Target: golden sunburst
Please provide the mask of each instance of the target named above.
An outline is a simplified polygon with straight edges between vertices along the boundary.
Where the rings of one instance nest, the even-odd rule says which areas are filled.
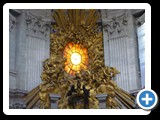
[[[87,69],[88,61],[88,53],[86,48],[82,47],[83,46],[79,44],[69,43],[68,43],[65,48],[64,51],[64,57],[66,58],[65,67],[65,71],[70,74],[72,75],[76,75],[75,74],[80,72],[80,70],[82,70],[83,68],[83,70]]]

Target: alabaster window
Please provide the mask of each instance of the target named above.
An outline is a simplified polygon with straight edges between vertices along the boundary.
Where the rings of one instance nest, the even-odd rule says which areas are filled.
[[[72,75],[76,75],[75,74],[80,72],[81,69],[85,69],[84,70],[87,68],[88,62],[88,56],[87,49],[85,48],[83,48],[83,46],[79,44],[70,43],[66,45],[64,52],[64,57],[67,59],[65,63],[65,71],[70,74]]]

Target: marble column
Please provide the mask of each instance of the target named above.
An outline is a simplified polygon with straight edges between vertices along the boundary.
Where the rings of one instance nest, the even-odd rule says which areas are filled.
[[[27,14],[26,19],[26,44],[25,46],[26,50],[25,55],[26,61],[24,67],[25,65],[25,70],[26,74],[24,75],[25,83],[25,90],[29,91],[31,90],[41,83],[41,79],[40,76],[42,72],[43,67],[42,66],[42,62],[49,57],[49,52],[50,36],[50,32],[51,26],[50,28],[50,23],[44,22],[46,21],[40,20],[38,17],[34,16],[30,15],[32,14]]]
[[[24,13],[20,13],[22,14],[18,16],[17,19],[17,29],[16,33],[17,31],[16,40],[16,63],[17,77],[16,88],[18,89],[22,89],[23,91],[25,87],[25,83],[24,85],[25,81],[24,76],[26,74],[25,71],[25,64],[26,60],[25,57],[25,53],[26,37],[26,28],[25,19],[25,15]]]
[[[140,87],[138,72],[138,65],[137,46],[137,40],[136,38],[134,24],[132,15],[130,10],[101,10],[102,15],[103,33],[104,46],[105,54],[104,52],[105,58],[105,65],[115,67],[121,72],[115,79],[115,80],[119,87],[129,92],[129,91],[137,89]]]
[[[16,89],[16,74],[17,74],[15,66],[15,62],[16,58],[15,54],[16,46],[16,21],[17,23],[16,18],[17,17],[13,16],[10,12],[9,17],[9,35],[10,33],[9,38],[9,88]]]

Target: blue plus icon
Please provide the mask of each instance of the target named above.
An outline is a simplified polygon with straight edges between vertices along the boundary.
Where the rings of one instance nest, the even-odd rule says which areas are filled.
[[[154,104],[155,98],[153,93],[149,91],[144,91],[144,93],[143,91],[139,97],[139,100],[142,105],[146,107],[148,107]]]
[[[157,97],[156,93],[152,90],[142,90],[138,93],[137,98],[137,102],[139,106],[143,109],[144,109],[148,110],[153,108],[153,106],[154,108],[157,103]]]

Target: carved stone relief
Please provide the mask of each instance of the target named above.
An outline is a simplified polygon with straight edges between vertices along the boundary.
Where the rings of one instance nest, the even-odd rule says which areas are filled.
[[[16,104],[11,104],[9,105],[9,109],[25,109],[25,105],[20,103],[14,103]]]
[[[109,38],[111,38],[115,37],[113,38],[126,35],[128,34],[127,26],[128,28],[128,14],[126,13],[120,16],[112,17],[112,19],[107,20],[104,24],[103,22],[103,27],[104,29],[107,33]]]
[[[51,27],[50,21],[43,21],[43,20],[42,18],[37,16],[38,17],[36,17],[32,15],[28,12],[27,12],[26,16],[27,34],[28,35],[35,37],[37,37],[43,39],[47,39],[50,33]]]

